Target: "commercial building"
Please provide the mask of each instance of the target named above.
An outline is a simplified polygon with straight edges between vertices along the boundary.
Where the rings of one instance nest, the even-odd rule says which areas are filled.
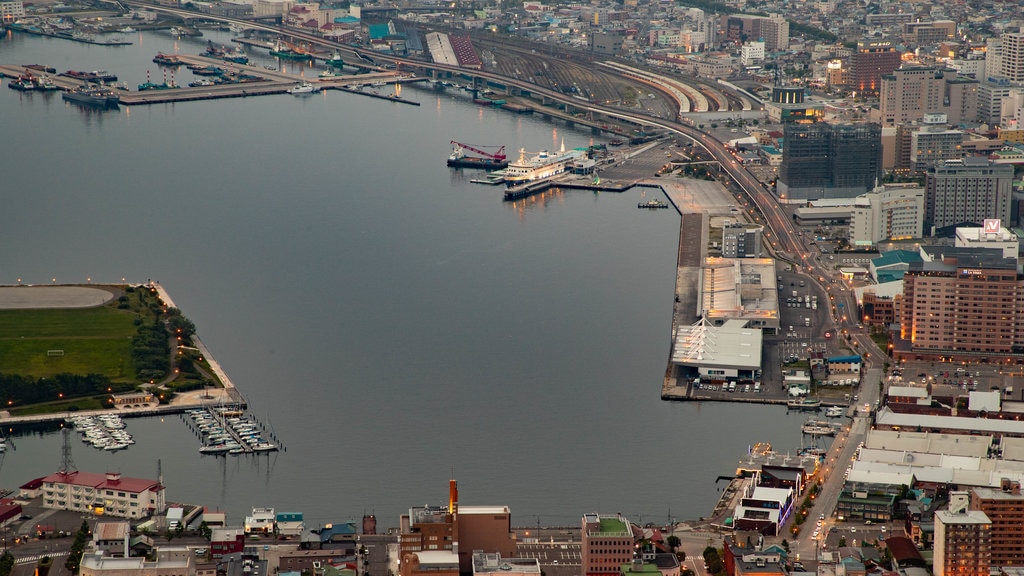
[[[977,121],[994,126],[1001,124],[1003,101],[1009,98],[1014,89],[1009,79],[1004,77],[988,77],[978,84],[977,105]]]
[[[949,509],[935,512],[935,536],[933,562],[933,572],[935,576],[985,576],[989,574],[990,562],[990,536],[991,524],[989,519],[983,511],[968,510],[969,494],[965,492],[951,492]]]
[[[942,161],[960,159],[964,157],[963,143],[966,137],[965,131],[947,128],[947,119],[946,114],[925,114],[921,127],[911,133],[910,158],[910,167],[913,172],[920,173]]]
[[[900,68],[880,78],[879,114],[881,123],[887,127],[922,120],[925,114],[938,113],[946,114],[951,124],[975,119],[977,108],[979,82],[972,78],[962,77],[954,70],[932,67],[912,66]]]
[[[1015,32],[1005,32],[1000,36],[1001,44],[1001,48],[999,66],[997,70],[997,75],[1006,78],[1013,83],[1020,83],[1024,82],[1024,34],[1019,29]]]
[[[166,509],[164,486],[156,480],[123,477],[117,471],[103,474],[75,471],[62,471],[42,478],[42,503],[45,508],[76,511],[101,515],[130,518],[145,518]]]
[[[859,196],[852,210],[849,232],[851,246],[871,248],[883,241],[921,237],[924,219],[924,189],[917,187],[902,187],[889,186],[877,188],[870,193]]]
[[[515,533],[511,528],[511,513],[507,506],[463,506],[458,503],[458,492],[455,480],[451,480],[449,486],[449,502],[447,506],[425,506],[411,508],[408,514],[401,517],[399,543],[401,558],[423,551],[454,551],[458,558],[458,570],[467,573],[472,570],[472,554],[476,551],[497,553],[509,558],[516,556],[517,545]],[[427,557],[419,555],[421,563]]]
[[[151,560],[144,557],[112,557],[93,554],[85,554],[82,558],[79,572],[80,576],[188,576],[196,571],[192,563],[192,553],[187,547],[181,546],[170,547],[166,546],[158,548],[155,554],[155,560]]]
[[[886,39],[878,41],[858,41],[856,50],[850,57],[850,79],[851,88],[859,94],[872,95],[878,95],[882,76],[891,73],[901,65],[901,57],[894,44]]]
[[[26,14],[22,0],[6,0],[4,1],[0,1],[0,18],[5,22],[13,22],[26,16]]]
[[[723,226],[722,247],[722,257],[727,258],[759,258],[762,252],[763,226],[741,223],[730,223]]]
[[[1024,533],[1021,529],[1024,524],[1024,497],[1021,493],[1020,482],[1005,479],[999,488],[976,487],[971,489],[970,509],[983,512],[990,519],[990,565],[994,568],[1008,566],[1024,566]]]
[[[985,226],[979,227],[960,227],[956,228],[955,247],[972,248],[993,248],[1001,250],[1004,258],[1013,260],[1017,262],[1019,258],[1020,242],[1016,235],[1002,226],[999,220],[985,220]]]
[[[756,474],[754,480],[746,487],[738,505],[736,506],[733,517],[733,526],[735,530],[742,530],[756,531],[766,535],[774,536],[778,535],[781,528],[792,514],[797,496],[796,492],[791,488],[776,488],[761,486]]]
[[[759,16],[742,14],[734,14],[723,17],[723,26],[728,40],[735,42],[741,42],[744,37],[751,40],[763,40],[765,44],[765,51],[775,51],[786,50],[789,45],[789,23],[787,19],[780,15]]]
[[[703,317],[693,325],[679,327],[675,335],[672,358],[673,365],[690,370],[692,375],[698,375],[703,379],[722,381],[743,378],[755,379],[760,376],[763,336],[762,330],[748,327],[745,320],[728,320],[721,326],[713,326]]]
[[[806,200],[828,198],[852,198],[873,189],[881,176],[881,126],[873,123],[849,123],[845,124],[820,122],[803,124],[784,124],[783,160],[779,168],[777,191],[781,202],[801,202]]]
[[[1012,181],[1014,170],[1012,166],[996,164],[985,158],[968,157],[961,160],[944,161],[926,171],[925,221],[926,231],[970,222],[978,224],[987,219],[999,219],[1005,222],[1010,222]]]
[[[1016,260],[1004,258],[998,249],[930,247],[922,250],[925,261],[911,264],[904,276],[904,292],[901,302],[900,339],[895,348],[895,358],[967,362],[1007,361],[1010,356],[1024,354],[1024,282],[1017,272]]]
[[[423,550],[423,551],[403,553],[399,567],[399,576],[459,576],[459,555],[451,550]]]
[[[956,32],[956,22],[949,20],[936,20],[938,21],[915,22],[903,23],[903,36],[909,41],[919,46],[924,45],[936,44],[954,39]]]
[[[472,575],[477,576],[541,576],[540,562],[535,558],[506,558],[497,553],[474,552],[472,556]]]
[[[581,572],[583,576],[605,576],[609,574],[618,574],[622,565],[631,563],[634,557],[635,538],[631,524],[620,515],[614,516],[603,516],[596,513],[589,513],[582,516],[581,535]]]
[[[699,285],[698,306],[695,315],[705,318],[714,325],[721,325],[730,319],[743,320],[745,327],[779,329],[778,289],[775,280],[775,261],[769,258],[729,258],[707,257],[701,270],[701,280]]]

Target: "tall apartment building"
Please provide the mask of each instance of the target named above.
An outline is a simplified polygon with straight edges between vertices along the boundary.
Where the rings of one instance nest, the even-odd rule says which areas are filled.
[[[1000,125],[1001,123],[1003,101],[1009,98],[1013,90],[1010,80],[1004,77],[990,77],[978,84],[977,105],[977,121],[992,125]]]
[[[926,172],[925,191],[925,217],[926,235],[931,228],[942,228],[968,222],[979,224],[986,219],[999,219],[1005,222],[1010,222],[1012,182],[1014,171],[1012,165],[996,164],[985,158],[970,157],[960,160],[949,160],[937,164]]]
[[[1016,31],[1018,32],[1005,32],[1000,36],[1001,46],[997,75],[1008,79],[1014,83],[1020,83],[1024,82],[1024,32]]]
[[[959,362],[1001,362],[1010,356],[1024,353],[1024,281],[1017,273],[1016,259],[1003,258],[1002,250],[985,248],[959,248],[930,246],[923,249],[924,262],[910,264],[904,275],[900,315],[901,341],[895,349],[895,358]]]
[[[734,14],[723,17],[723,27],[728,40],[739,43],[745,40],[755,40],[764,39],[766,51],[778,51],[787,49],[789,45],[789,23],[782,15],[774,14],[766,17],[742,14]]]
[[[587,513],[582,518],[581,536],[582,576],[606,576],[610,574],[619,574],[623,565],[632,563],[634,556],[634,546],[635,540],[631,524],[621,516],[602,516],[596,513]]]
[[[900,68],[880,77],[879,92],[879,113],[882,124],[888,126],[896,125],[922,120],[926,113],[945,113],[950,123],[957,123],[974,119],[977,112],[978,92],[979,82],[974,79],[960,76],[954,70],[917,66]]]
[[[763,226],[740,223],[731,223],[723,226],[722,247],[722,256],[726,258],[760,258],[762,250]]]
[[[983,512],[991,521],[990,536],[990,565],[994,568],[1005,566],[1024,566],[1024,533],[1021,529],[1024,524],[1024,495],[1021,494],[1020,483],[1009,479],[1003,479],[1000,488],[987,488],[979,487],[971,489],[970,509]]]
[[[850,84],[851,88],[861,94],[875,95],[879,93],[881,77],[899,68],[901,61],[901,56],[891,41],[862,41],[857,43],[857,48],[850,58]]]
[[[964,157],[965,153],[962,146],[967,134],[963,131],[947,128],[946,114],[926,114],[921,127],[911,133],[910,160],[911,168],[913,172],[921,173],[942,161],[960,159]]]
[[[924,215],[924,189],[907,187],[880,187],[869,193],[858,197],[851,212],[851,222],[849,228],[850,244],[857,247],[872,247],[883,241],[897,239],[918,238],[922,235]]]
[[[784,128],[784,145],[777,186],[780,200],[790,202],[811,199],[836,198],[851,198],[873,189],[881,175],[881,126],[873,123],[857,123],[847,124],[819,122],[807,124],[786,124]]]
[[[965,492],[951,492],[949,509],[935,512],[935,537],[933,561],[933,576],[985,576],[989,575],[991,522],[984,512],[968,509],[969,495]]]

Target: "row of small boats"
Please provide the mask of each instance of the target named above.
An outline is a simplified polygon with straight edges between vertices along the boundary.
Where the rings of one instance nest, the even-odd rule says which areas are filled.
[[[237,454],[274,451],[279,448],[276,444],[265,439],[258,423],[245,416],[229,416],[206,409],[192,409],[186,411],[186,415],[190,418],[201,436],[203,444],[198,451],[205,454]]]
[[[74,416],[67,420],[82,436],[82,441],[98,449],[113,451],[124,449],[135,443],[132,435],[125,430],[126,426],[120,416],[113,414],[103,414],[94,416]]]

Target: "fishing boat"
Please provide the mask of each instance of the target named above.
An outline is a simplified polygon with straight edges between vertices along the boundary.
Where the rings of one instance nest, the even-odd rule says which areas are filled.
[[[820,435],[829,436],[834,435],[836,431],[832,424],[824,420],[817,420],[811,419],[804,423],[801,429],[804,434],[813,435]]]
[[[299,95],[312,94],[318,91],[319,88],[308,82],[303,82],[288,89],[288,94]]]
[[[344,62],[341,56],[339,51],[335,50],[331,58],[325,61],[326,65],[337,68],[344,68]]]
[[[843,408],[839,406],[833,406],[828,408],[827,408],[825,413],[827,417],[831,417],[835,418],[838,417],[842,417],[844,412]]]
[[[787,408],[801,410],[816,410],[820,409],[821,403],[820,399],[814,398],[799,398],[795,399],[791,399],[787,401]]]
[[[645,209],[661,209],[668,208],[668,204],[658,199],[652,199],[645,202],[639,202],[637,205],[638,208]]]

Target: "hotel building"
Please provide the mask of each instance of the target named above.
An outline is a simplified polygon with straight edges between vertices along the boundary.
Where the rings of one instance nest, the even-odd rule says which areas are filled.
[[[122,477],[120,473],[111,472],[102,474],[75,471],[69,472],[62,471],[42,478],[42,500],[44,508],[85,512],[101,515],[130,518],[144,518],[163,511],[165,507],[165,487],[158,481],[154,480]]]

